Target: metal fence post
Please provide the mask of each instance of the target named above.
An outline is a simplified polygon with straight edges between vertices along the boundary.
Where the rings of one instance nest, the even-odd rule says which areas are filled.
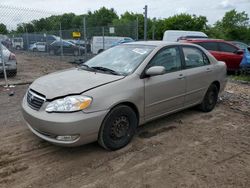
[[[27,44],[26,49],[28,52],[29,44],[29,39],[27,27],[25,28],[26,30],[26,40]]]
[[[85,50],[84,48],[85,56],[85,61],[87,58],[87,41],[86,28],[86,17],[84,16],[83,20],[84,34],[84,42]]]
[[[5,81],[5,87],[8,87],[8,83],[6,71],[5,65],[4,58],[3,50],[2,41],[0,41],[0,46],[1,60],[3,68],[3,70]]]
[[[139,36],[139,18],[137,16],[136,21],[136,39],[138,42]]]
[[[149,6],[145,5],[144,10],[145,10],[144,15],[144,39],[146,42],[147,38],[147,19],[148,7]]]
[[[103,50],[105,50],[105,40],[104,42],[105,38],[105,30],[104,29],[106,28],[102,27],[102,31],[103,43]]]
[[[62,30],[61,21],[60,23],[60,45],[61,57],[63,56],[63,46],[62,41],[63,43],[62,38]]]

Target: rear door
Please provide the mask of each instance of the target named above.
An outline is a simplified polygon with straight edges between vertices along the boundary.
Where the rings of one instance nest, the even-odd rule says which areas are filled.
[[[213,65],[211,64],[210,63],[208,58],[202,50],[196,47],[192,46],[184,46],[182,47],[183,51],[183,55],[185,60],[185,69],[184,74],[186,77],[187,85],[185,101],[185,105],[186,107],[191,106],[200,102],[201,102],[208,87],[211,83],[213,79]]]
[[[185,93],[186,87],[186,79],[182,69],[182,62],[181,57],[180,48],[176,46],[164,48],[157,53],[150,62],[147,67],[147,69],[154,66],[164,66],[166,70],[166,74],[144,78],[145,88],[145,119],[148,120],[161,115],[166,114],[172,111],[182,108],[184,104]]]
[[[239,68],[239,66],[243,56],[236,53],[239,49],[236,47],[232,45],[227,43],[219,42],[219,46],[220,56],[221,56],[220,60],[225,62],[227,66],[227,70],[232,70],[230,71],[238,70]]]

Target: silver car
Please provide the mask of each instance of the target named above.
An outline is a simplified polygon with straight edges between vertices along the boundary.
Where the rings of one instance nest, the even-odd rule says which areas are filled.
[[[226,66],[224,62],[219,62],[207,51],[201,47],[192,44],[170,43],[159,41],[151,41],[149,42],[134,42],[120,45],[105,51],[83,64],[79,67],[47,75],[38,79],[31,84],[23,100],[22,106],[24,119],[32,132],[39,137],[52,143],[65,146],[76,146],[92,142],[98,140],[99,144],[105,148],[111,150],[115,150],[126,146],[131,140],[138,126],[157,118],[194,106],[198,105],[202,111],[209,112],[215,107],[219,93],[224,89],[226,82]]]

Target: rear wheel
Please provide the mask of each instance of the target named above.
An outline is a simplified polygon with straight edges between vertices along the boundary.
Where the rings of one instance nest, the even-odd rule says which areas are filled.
[[[209,112],[213,110],[217,102],[218,98],[218,91],[219,93],[217,86],[214,84],[212,84],[208,89],[202,102],[199,107],[200,107],[200,109],[204,112]]]
[[[98,143],[103,147],[106,149],[111,150],[116,150],[121,148],[125,146],[130,142],[134,135],[138,122],[138,120],[136,114],[133,109],[127,106],[123,105],[119,106],[118,106],[111,110],[105,118],[99,132]]]

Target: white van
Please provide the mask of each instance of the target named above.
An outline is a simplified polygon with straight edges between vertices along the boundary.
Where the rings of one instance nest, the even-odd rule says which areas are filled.
[[[177,42],[180,37],[184,37],[189,36],[187,37],[192,37],[192,36],[196,38],[200,37],[201,38],[208,38],[208,37],[205,33],[198,31],[191,31],[175,30],[167,30],[164,32],[163,41],[173,42]]]
[[[15,49],[19,50],[23,49],[24,45],[24,43],[23,38],[19,37],[15,38],[13,38],[12,41],[12,47]]]
[[[92,38],[91,45],[91,50],[93,54],[97,54],[100,53],[105,50],[113,46],[113,45],[121,40],[123,40],[128,37],[124,37],[108,36],[95,36]]]

